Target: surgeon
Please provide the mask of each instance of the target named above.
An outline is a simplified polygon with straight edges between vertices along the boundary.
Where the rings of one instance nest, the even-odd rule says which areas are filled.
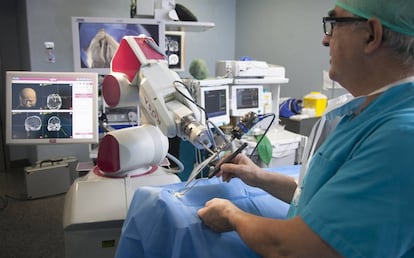
[[[327,113],[321,120],[328,124],[333,118],[342,118],[336,127],[314,153],[308,167],[306,161],[301,165],[307,167],[304,175],[300,177],[298,184],[290,178],[276,173],[265,172],[244,155],[239,154],[232,163],[221,164],[219,175],[226,182],[237,176],[247,184],[258,187],[291,204],[286,220],[270,219],[246,213],[225,199],[215,199],[208,201],[197,213],[207,226],[216,232],[236,231],[247,245],[263,257],[369,257],[414,257],[414,155],[412,150],[414,145],[414,0],[336,0],[335,6],[323,20],[325,35],[321,43],[330,49],[330,78],[338,82],[354,96],[352,100]]]

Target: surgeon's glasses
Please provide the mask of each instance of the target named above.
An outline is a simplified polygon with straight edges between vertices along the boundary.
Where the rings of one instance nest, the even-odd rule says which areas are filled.
[[[334,25],[337,23],[353,23],[358,22],[367,21],[367,19],[358,17],[323,17],[323,27],[325,35],[330,36],[332,36]]]

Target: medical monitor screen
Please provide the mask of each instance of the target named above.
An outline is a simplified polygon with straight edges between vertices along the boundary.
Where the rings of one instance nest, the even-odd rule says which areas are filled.
[[[94,143],[98,142],[98,119],[97,115],[98,111],[98,75],[95,73],[70,73],[48,72],[21,72],[7,71],[6,76],[6,144],[40,144],[63,143]]]
[[[202,87],[200,88],[201,102],[202,107],[204,108],[208,116],[208,119],[212,122],[217,126],[228,124],[230,122],[229,105],[229,90],[227,85],[220,86],[214,86]]]
[[[162,52],[165,48],[165,26],[163,22],[150,19],[101,18],[92,17],[72,17],[72,28],[74,72],[95,72],[104,75],[109,73],[111,61],[121,41],[124,36],[137,36],[143,34],[147,36],[152,37],[159,46]]]
[[[214,90],[210,91],[206,91],[204,96],[205,100],[205,108],[209,118],[212,118],[218,116],[227,114],[226,113],[226,91],[224,90]]]
[[[232,99],[231,112],[233,116],[242,116],[249,112],[254,112],[260,114],[263,112],[263,86],[259,85],[255,85],[247,86],[238,85],[236,86],[232,86]]]
[[[257,88],[248,88],[244,89],[240,88],[242,89],[237,89],[237,108],[240,109],[253,108],[257,108],[259,103],[258,104],[259,89]]]

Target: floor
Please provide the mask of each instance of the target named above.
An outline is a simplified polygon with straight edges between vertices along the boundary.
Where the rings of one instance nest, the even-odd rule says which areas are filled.
[[[47,257],[56,258],[65,257],[63,227],[62,228],[63,208],[65,195],[63,194],[36,199],[28,200],[21,191],[24,185],[21,181],[21,188],[16,183],[15,179],[11,180],[10,173],[18,173],[19,168],[15,168],[10,171],[0,171],[0,258],[32,258],[43,258]]]

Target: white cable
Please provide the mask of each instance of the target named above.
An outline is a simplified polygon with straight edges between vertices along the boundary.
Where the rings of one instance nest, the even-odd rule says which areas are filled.
[[[170,173],[174,173],[176,174],[180,173],[184,171],[184,166],[182,162],[180,161],[175,157],[172,154],[168,153],[167,153],[166,157],[173,161],[177,166],[178,164],[178,169],[166,169],[166,172]]]

